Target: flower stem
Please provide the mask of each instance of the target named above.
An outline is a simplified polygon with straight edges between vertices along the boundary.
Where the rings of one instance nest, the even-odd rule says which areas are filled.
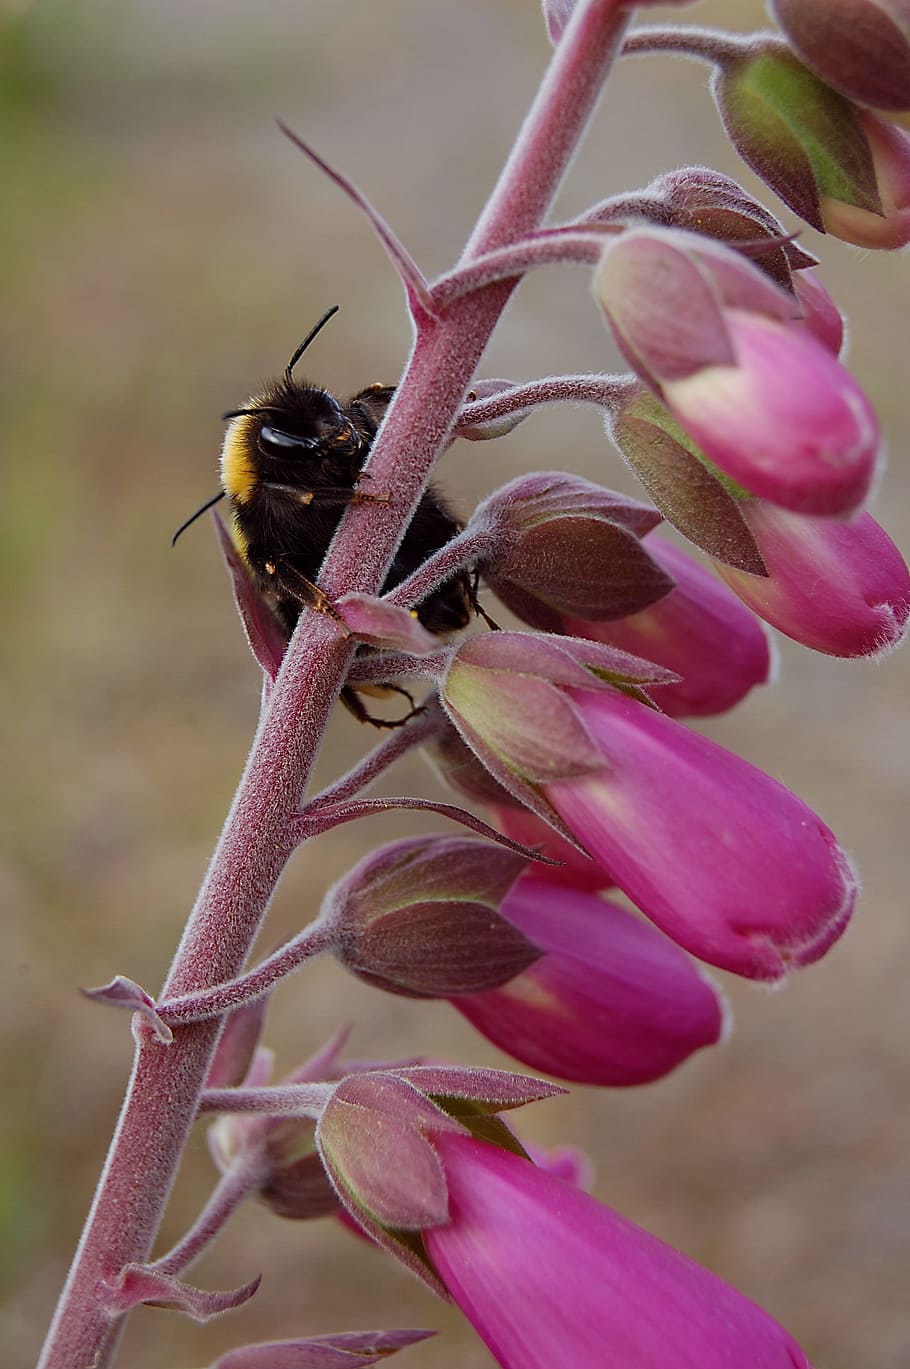
[[[288,823],[306,786],[329,717],[352,660],[354,648],[327,615],[303,613],[277,677],[228,818],[161,995],[173,998],[239,975],[292,849]],[[216,1019],[182,1027],[168,1047],[140,1027],[132,1077],[93,1205],[39,1363],[39,1369],[110,1366],[125,1319],[100,1306],[96,1290],[126,1266],[147,1260],[196,1110],[221,1027]],[[349,591],[377,592],[438,455],[444,448],[477,365],[515,284],[506,280],[453,304],[444,320],[422,319],[408,366],[370,455],[369,470],[377,489],[389,490],[390,503],[352,505],[342,519],[320,583],[331,599]],[[463,262],[513,241],[540,226],[584,132],[632,13],[622,0],[581,0],[559,45],[505,167],[462,258]]]

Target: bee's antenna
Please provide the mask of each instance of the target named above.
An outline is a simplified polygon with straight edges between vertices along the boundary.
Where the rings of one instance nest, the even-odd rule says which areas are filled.
[[[177,529],[172,538],[171,545],[174,546],[182,533],[204,513],[218,502],[225,497],[225,492],[222,490],[203,504],[200,508]]]
[[[285,369],[285,379],[290,383],[293,370],[303,353],[334,314],[338,312],[339,306],[335,305],[328,310],[313,327],[295,351]]]

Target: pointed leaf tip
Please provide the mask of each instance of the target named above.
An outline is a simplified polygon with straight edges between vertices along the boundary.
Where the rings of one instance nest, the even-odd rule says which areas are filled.
[[[194,1320],[203,1322],[242,1305],[255,1294],[261,1281],[260,1275],[238,1289],[221,1292],[203,1290],[182,1281],[173,1276],[157,1272],[152,1265],[126,1265],[118,1277],[102,1284],[102,1295],[105,1305],[110,1312],[118,1314],[126,1312],[140,1304],[183,1311]]]
[[[106,985],[95,988],[83,988],[79,991],[88,999],[111,1006],[122,1008],[138,1013],[148,1022],[157,1038],[162,1044],[169,1045],[173,1039],[173,1033],[158,1013],[155,1000],[139,985],[127,977],[117,975]]]

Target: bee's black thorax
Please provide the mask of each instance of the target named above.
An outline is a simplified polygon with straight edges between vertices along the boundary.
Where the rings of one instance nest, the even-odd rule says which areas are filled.
[[[393,392],[392,387],[372,386],[342,404],[320,387],[299,383],[287,374],[237,412],[226,434],[222,463],[223,484],[232,506],[239,548],[264,591],[272,598],[287,626],[292,627],[307,597],[303,587],[314,583],[345,508],[356,497],[358,478]],[[432,486],[422,498],[390,569],[385,589],[399,583],[460,530],[460,525]],[[461,574],[435,591],[416,611],[429,631],[444,633],[465,627],[470,618],[472,598],[468,578]],[[361,495],[371,495],[368,485]]]

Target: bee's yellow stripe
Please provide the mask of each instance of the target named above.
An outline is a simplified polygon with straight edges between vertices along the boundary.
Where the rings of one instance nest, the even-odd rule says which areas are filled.
[[[225,434],[221,458],[221,478],[223,487],[229,499],[238,504],[246,503],[252,495],[256,482],[256,470],[254,461],[255,439],[252,432],[255,420],[249,415],[241,415],[231,420]]]

